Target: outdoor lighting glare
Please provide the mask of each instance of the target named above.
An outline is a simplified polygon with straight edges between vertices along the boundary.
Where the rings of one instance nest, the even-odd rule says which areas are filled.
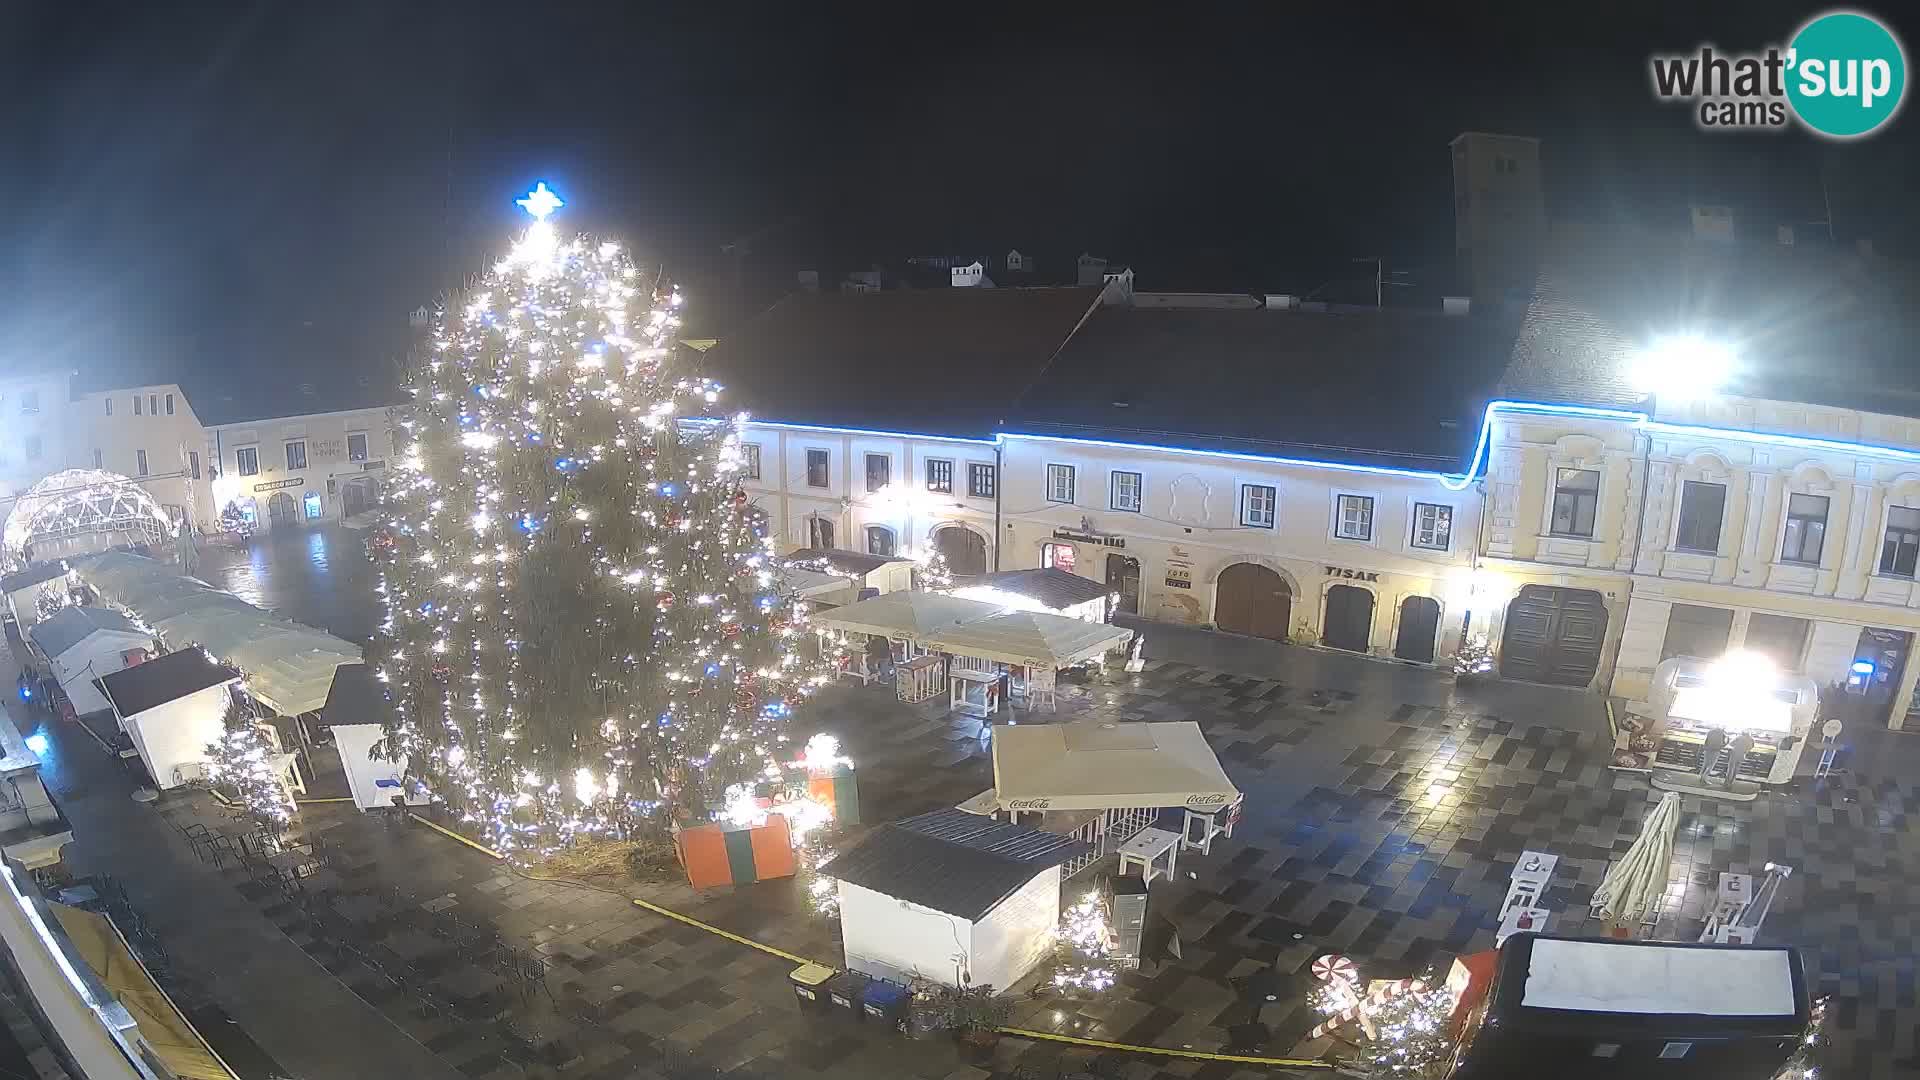
[[[1708,672],[1709,681],[1718,690],[1765,696],[1774,685],[1777,675],[1775,667],[1771,660],[1762,654],[1746,651],[1730,651],[1712,664]]]
[[[1637,391],[1683,401],[1718,392],[1731,376],[1734,368],[1734,351],[1723,343],[1711,341],[1697,335],[1684,335],[1659,338],[1632,360],[1629,372],[1630,380]]]

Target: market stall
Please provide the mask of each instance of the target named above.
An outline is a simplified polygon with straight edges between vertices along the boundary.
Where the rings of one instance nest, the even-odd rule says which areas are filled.
[[[110,609],[69,605],[33,626],[27,633],[35,648],[46,660],[77,715],[87,715],[111,707],[93,680],[143,660],[153,647],[152,635],[140,629],[124,616]]]
[[[1781,785],[1793,779],[1818,711],[1818,687],[1809,677],[1777,671],[1763,656],[1733,653],[1711,660],[1684,656],[1667,659],[1656,668],[1645,709],[1629,714],[1616,734],[1615,767],[1650,770],[1658,787],[1744,801],[1757,797],[1760,785]]]
[[[941,630],[925,638],[926,649],[951,654],[950,697],[953,709],[984,716],[996,709],[994,694],[1003,675],[1013,698],[1025,700],[1030,708],[1055,708],[1055,675],[1058,670],[1101,660],[1108,652],[1125,647],[1134,635],[1129,629],[1041,612],[1013,611]]]
[[[930,655],[924,643],[931,637],[963,624],[988,619],[1002,610],[994,606],[941,593],[904,589],[812,615],[810,622],[819,629],[847,635],[858,667],[850,672],[866,681],[874,677],[873,663],[864,647],[871,638],[890,642],[890,654],[896,669],[896,689],[900,700],[916,704],[947,692],[944,659]]]
[[[0,596],[4,596],[6,616],[23,628],[30,627],[38,618],[38,603],[43,595],[64,592],[67,588],[68,565],[63,561],[55,560],[34,565],[0,577]]]
[[[200,649],[183,649],[95,680],[156,784],[161,790],[178,786],[204,775],[208,746],[220,740],[232,689],[241,679],[240,671],[213,661]]]
[[[372,749],[384,736],[385,728],[392,718],[392,710],[370,665],[356,663],[339,665],[319,716],[320,724],[330,731],[351,799],[360,811],[389,808],[397,795],[410,805],[430,803],[431,798],[423,789],[407,793],[404,781],[407,765],[405,757],[395,760],[375,756]]]
[[[1095,623],[1107,622],[1113,593],[1105,584],[1058,568],[1048,567],[991,573],[972,579],[967,586],[953,590],[954,595],[993,604],[1006,610],[1042,612]]]
[[[1177,808],[1184,814],[1177,837],[1180,848],[1201,848],[1217,835],[1231,836],[1244,797],[1227,777],[1197,724],[1190,722],[1140,723],[1103,722],[1007,726],[995,729],[992,752],[995,787],[961,804],[960,809],[977,814],[1008,813],[1016,822],[1025,813],[1040,814],[1040,828],[1071,835],[1089,845],[1090,852],[1066,868],[1069,876],[1153,826],[1164,809]]]
[[[832,589],[818,588],[806,595],[814,604],[839,607],[857,602],[866,595],[880,595],[912,588],[914,561],[902,557],[873,555],[850,551],[808,548],[795,551],[780,559],[785,573],[791,578],[798,572],[825,576],[833,581]]]
[[[946,809],[883,826],[819,869],[821,874],[836,881],[847,968],[875,978],[903,984],[916,975],[952,986],[1010,987],[1051,953],[1060,916],[1062,865],[1087,854],[1085,845],[1069,837]]]

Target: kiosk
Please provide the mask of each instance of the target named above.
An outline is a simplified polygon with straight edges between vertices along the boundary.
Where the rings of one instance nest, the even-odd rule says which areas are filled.
[[[1818,686],[1808,677],[1778,672],[1763,656],[1734,652],[1713,660],[1684,656],[1667,659],[1656,668],[1645,712],[1628,717],[1616,735],[1615,766],[1653,771],[1655,786],[1741,800],[1754,798],[1759,785],[1784,785],[1794,777],[1818,710]],[[1725,758],[1736,744],[1751,745],[1729,772]]]

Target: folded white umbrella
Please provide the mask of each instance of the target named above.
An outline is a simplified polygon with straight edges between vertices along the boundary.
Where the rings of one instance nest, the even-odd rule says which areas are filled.
[[[1664,898],[1668,884],[1675,837],[1680,811],[1679,793],[1667,792],[1644,820],[1640,834],[1620,859],[1611,866],[1592,900],[1593,913],[1604,920],[1623,925],[1643,924]]]

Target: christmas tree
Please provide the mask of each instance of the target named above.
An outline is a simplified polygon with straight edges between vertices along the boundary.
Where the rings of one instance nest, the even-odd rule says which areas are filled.
[[[480,829],[493,847],[519,857],[540,856],[581,835],[626,836],[638,828],[703,817],[728,785],[759,779],[779,759],[792,707],[829,677],[805,627],[804,611],[780,594],[769,542],[755,530],[740,479],[739,418],[716,413],[721,387],[689,371],[673,349],[681,299],[660,273],[642,269],[616,244],[560,238],[547,218],[562,202],[542,185],[520,202],[536,219],[503,260],[442,309],[414,384],[409,446],[386,500],[388,526],[369,547],[380,560],[386,612],[378,667],[395,712],[384,749],[407,758],[410,775]]]
[[[237,691],[230,694],[223,720],[223,734],[220,740],[205,747],[209,758],[208,778],[217,787],[231,788],[246,811],[258,824],[278,833],[290,822],[295,807],[274,762],[275,746],[271,736],[261,726],[251,705]]]

